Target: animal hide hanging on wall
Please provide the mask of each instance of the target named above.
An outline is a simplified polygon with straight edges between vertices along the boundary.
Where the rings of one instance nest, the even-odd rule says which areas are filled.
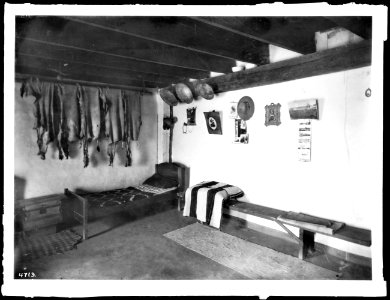
[[[51,141],[56,141],[59,152],[59,158],[63,159],[63,152],[67,158],[68,156],[68,149],[66,140],[67,136],[67,131],[64,125],[64,120],[62,100],[63,89],[61,85],[57,83],[47,82],[40,82],[38,78],[32,76],[23,82],[21,88],[21,96],[34,96],[34,110],[33,112],[35,119],[33,127],[37,133],[38,155],[44,160],[46,156],[48,145]]]
[[[131,166],[132,164],[131,141],[138,141],[141,127],[142,126],[141,107],[141,96],[140,92],[130,91],[122,91],[123,116],[124,120],[123,140],[125,144],[126,156],[126,161],[125,166]]]
[[[141,93],[108,88],[102,89],[97,87],[54,83],[50,82],[42,82],[36,77],[31,77],[23,81],[20,91],[21,97],[28,96],[34,96],[33,110],[34,120],[33,128],[37,134],[38,155],[44,160],[50,141],[57,144],[59,159],[69,158],[69,143],[80,141],[83,151],[83,158],[84,168],[89,165],[88,145],[92,141],[96,141],[98,151],[100,151],[99,142],[101,138],[109,138],[109,144],[107,150],[111,167],[113,165],[117,144],[121,142],[126,152],[126,167],[132,165],[131,142],[138,140],[142,123],[141,112]]]

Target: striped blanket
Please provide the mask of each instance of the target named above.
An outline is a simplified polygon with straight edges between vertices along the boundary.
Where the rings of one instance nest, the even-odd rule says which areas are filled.
[[[197,218],[199,221],[216,228],[220,228],[220,225],[222,213],[222,205],[224,201],[233,198],[243,197],[244,193],[240,188],[227,184],[214,181],[204,181],[187,189],[185,195],[185,204],[183,214],[183,216],[188,216]]]

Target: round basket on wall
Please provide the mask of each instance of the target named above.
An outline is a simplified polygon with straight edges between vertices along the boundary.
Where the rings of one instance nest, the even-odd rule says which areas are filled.
[[[198,82],[196,83],[195,84],[195,88],[196,94],[207,100],[210,100],[214,98],[214,93],[213,89],[209,84],[202,82]]]
[[[172,106],[176,106],[178,103],[179,102],[175,94],[174,88],[171,86],[166,88],[162,88],[159,90],[159,94],[163,101],[169,105]]]
[[[190,85],[191,84],[179,83],[175,85],[175,91],[178,98],[181,102],[186,103],[191,103],[194,99],[194,90],[193,92],[190,86]]]

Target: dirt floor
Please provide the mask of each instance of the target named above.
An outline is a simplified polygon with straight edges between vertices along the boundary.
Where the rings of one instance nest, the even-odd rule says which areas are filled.
[[[109,216],[90,223],[89,230],[90,238],[78,244],[76,249],[60,254],[40,258],[33,261],[22,262],[16,263],[16,270],[32,271],[37,275],[37,279],[136,279],[140,280],[149,279],[179,280],[200,279],[204,280],[217,279],[249,279],[233,270],[188,249],[163,236],[163,234],[196,222],[193,218],[186,218],[172,207],[142,213],[139,209],[131,212],[125,212]],[[223,222],[222,231],[290,255],[297,256],[297,244],[287,239],[261,233],[245,228],[233,218],[226,218]],[[340,279],[371,279],[371,267],[351,263],[337,257],[319,252],[307,258],[309,262],[340,273]],[[80,230],[79,226],[73,229]]]

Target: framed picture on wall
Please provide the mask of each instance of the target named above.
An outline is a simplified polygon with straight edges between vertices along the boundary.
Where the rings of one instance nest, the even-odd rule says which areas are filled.
[[[278,126],[279,125],[281,124],[280,117],[280,109],[281,105],[279,103],[277,104],[271,103],[270,105],[266,105],[265,108],[265,126],[274,125]]]
[[[239,144],[248,144],[249,140],[249,137],[247,129],[247,124],[245,120],[239,119],[235,119],[235,136],[234,143]]]
[[[319,119],[319,115],[318,100],[316,99],[309,99],[305,100],[299,100],[293,101],[289,103],[289,111],[290,117],[292,120],[299,119]]]
[[[209,112],[204,112],[207,127],[209,134],[222,134],[221,117],[221,112],[213,111]]]
[[[187,108],[187,125],[192,126],[196,125],[196,107],[191,107],[193,108]]]

